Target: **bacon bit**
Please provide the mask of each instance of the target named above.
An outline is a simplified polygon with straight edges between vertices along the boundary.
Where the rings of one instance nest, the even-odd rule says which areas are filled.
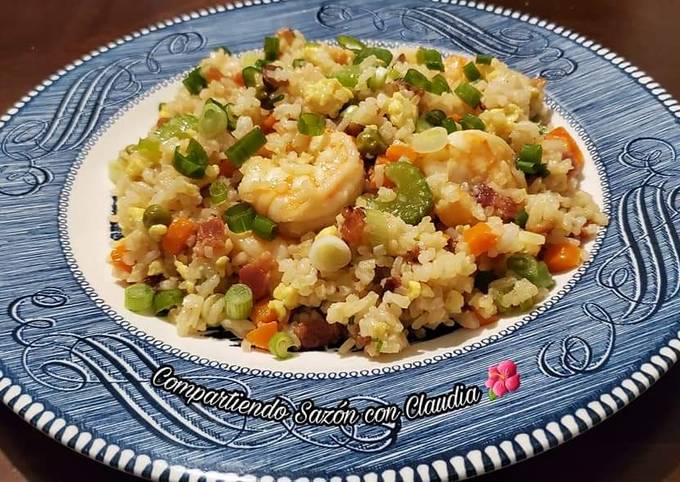
[[[166,123],[171,119],[168,117],[161,117],[157,120],[156,127],[159,128],[161,127]]]
[[[264,133],[267,134],[274,132],[274,127],[275,125],[278,121],[274,115],[270,114],[262,121],[261,126]]]
[[[219,69],[215,67],[211,67],[206,73],[205,76],[206,80],[211,81],[217,81],[221,80],[224,76]]]
[[[402,53],[397,57],[397,61],[400,62],[404,62],[406,61],[406,57],[404,53]]]
[[[233,80],[238,86],[243,87],[245,86],[245,82],[243,77],[242,72],[238,71],[232,78]]]
[[[345,133],[346,133],[351,136],[356,137],[364,130],[364,126],[361,124],[354,122],[350,122],[345,129]]]
[[[290,82],[287,80],[280,80],[275,78],[272,74],[277,70],[283,69],[282,67],[272,64],[265,64],[262,69],[262,78],[265,85],[271,89],[274,89],[287,86]]]
[[[420,253],[420,248],[419,246],[415,246],[415,247],[408,251],[404,256],[404,260],[411,263],[418,263],[418,257]]]
[[[213,217],[206,221],[201,222],[198,226],[196,246],[197,249],[202,249],[207,246],[214,248],[223,247],[225,240],[225,235],[224,222],[218,217]]]
[[[319,348],[337,343],[343,334],[343,325],[336,323],[330,324],[320,316],[318,317],[313,317],[309,320],[293,322],[291,326],[294,333],[300,341],[302,349],[314,349]]]
[[[359,348],[362,348],[367,345],[372,341],[372,338],[359,335],[360,329],[357,324],[351,324],[346,328],[351,338],[355,341],[355,345]]]
[[[505,221],[509,220],[514,218],[517,212],[517,206],[511,198],[505,195],[498,193],[493,189],[484,183],[474,185],[472,193],[477,202],[484,207],[492,207],[499,216]]]
[[[396,277],[390,277],[383,279],[380,284],[384,289],[386,291],[390,291],[394,292],[395,290],[401,286],[401,282],[400,278]]]
[[[132,266],[126,264],[123,260],[124,255],[127,253],[127,250],[124,243],[120,243],[111,250],[110,257],[111,261],[114,266],[118,269],[125,272],[130,273],[132,270]]]
[[[221,160],[219,165],[220,171],[220,175],[224,176],[225,177],[231,177],[233,174],[237,169],[237,167],[228,159],[223,159],[225,160]]]
[[[351,246],[358,246],[361,242],[363,238],[366,224],[365,219],[365,213],[363,208],[353,207],[348,206],[343,209],[342,214],[344,218],[344,221],[340,229],[342,239],[347,242]]]
[[[248,285],[251,289],[253,293],[253,297],[256,301],[266,295],[269,289],[270,279],[272,270],[275,266],[275,260],[270,252],[265,252],[255,260],[243,266],[239,271],[239,281],[244,284]]]

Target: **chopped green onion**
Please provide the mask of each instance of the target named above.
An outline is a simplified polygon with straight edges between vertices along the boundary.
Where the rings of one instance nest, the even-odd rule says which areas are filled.
[[[184,114],[172,118],[157,129],[155,130],[154,135],[159,138],[159,140],[164,141],[174,137],[179,139],[183,139],[191,137],[190,131],[198,129],[198,118],[189,114]]]
[[[378,67],[374,75],[370,77],[367,81],[367,85],[370,89],[375,90],[382,88],[385,84],[387,76],[387,69],[383,67]]]
[[[532,164],[537,164],[541,162],[542,156],[542,146],[539,144],[525,144],[522,148],[519,155],[519,162],[527,163]]]
[[[355,51],[359,51],[366,48],[366,45],[358,39],[354,37],[346,35],[340,35],[335,38],[340,46],[346,49]]]
[[[264,88],[259,88],[256,96],[260,101],[262,109],[273,110],[276,103],[284,99],[284,94],[279,94],[274,96],[270,93]]]
[[[344,68],[334,73],[332,77],[336,78],[343,86],[352,89],[357,85],[359,74],[360,76],[360,70],[359,66],[355,65],[351,65]]]
[[[431,84],[427,77],[417,70],[413,69],[409,69],[404,76],[404,80],[408,83],[413,86],[424,90],[428,90]]]
[[[260,70],[253,66],[247,66],[242,71],[242,76],[246,87],[256,87],[258,84],[258,75],[260,75]]]
[[[324,133],[326,125],[325,118],[321,115],[314,113],[304,113],[300,115],[297,123],[298,131],[302,134],[310,136],[318,136]]]
[[[167,226],[171,224],[172,218],[170,213],[167,209],[160,205],[156,204],[152,204],[147,207],[144,211],[142,219],[144,225],[147,229],[154,225],[163,225]]]
[[[292,67],[295,68],[299,68],[303,67],[306,63],[305,59],[301,58],[297,58],[292,61]]]
[[[422,132],[431,128],[435,126],[431,125],[425,118],[425,116],[421,116],[416,122],[415,130],[417,134],[418,133]]]
[[[258,59],[254,62],[253,66],[259,71],[257,72],[262,72],[264,66],[268,64],[268,61],[264,59]]]
[[[416,59],[419,64],[425,64],[426,67],[431,70],[435,70],[444,71],[444,66],[440,52],[435,49],[429,49],[421,47],[417,50]]]
[[[539,144],[525,144],[521,150],[517,162],[517,168],[526,174],[534,175],[538,175],[542,177],[549,175],[549,172],[546,165],[541,163],[542,155],[542,146]]]
[[[181,304],[184,297],[184,292],[180,289],[175,288],[173,289],[161,290],[156,293],[153,298],[153,310],[155,315],[160,315],[166,313],[171,309]]]
[[[224,297],[225,305],[225,313],[228,318],[234,320],[244,320],[249,317],[253,306],[253,295],[252,291],[247,285],[240,283],[231,286],[226,293]]]
[[[225,132],[228,126],[228,117],[225,107],[218,102],[211,98],[204,105],[199,121],[199,132],[207,137],[214,137]]]
[[[229,159],[235,166],[240,167],[245,162],[261,148],[266,144],[266,138],[258,126],[254,128],[226,150],[226,154]]]
[[[269,339],[268,346],[269,350],[277,359],[282,360],[289,358],[291,355],[288,350],[296,345],[295,344],[291,336],[284,332],[277,332]]]
[[[442,121],[441,126],[445,128],[449,134],[458,130],[458,127],[453,119],[449,118],[447,118]]]
[[[554,285],[554,281],[546,265],[543,261],[538,261],[533,256],[526,254],[515,254],[507,258],[507,268],[512,271],[518,276],[526,279],[539,288],[549,288]]]
[[[253,220],[251,228],[254,233],[260,237],[267,240],[271,240],[275,238],[278,230],[277,224],[270,219],[266,217],[257,214]]]
[[[225,54],[229,55],[233,54],[232,53],[229,48],[223,45],[221,46],[219,46],[212,50],[215,51],[223,50]]]
[[[477,54],[475,62],[478,64],[489,65],[490,65],[493,59],[494,58],[490,55],[482,54]]]
[[[200,72],[200,68],[197,67],[188,74],[183,80],[183,84],[191,94],[196,95],[204,88],[207,86],[207,81],[203,77]]]
[[[137,152],[141,155],[146,159],[153,162],[157,162],[160,158],[162,154],[160,147],[160,142],[158,139],[151,137],[147,137],[139,140],[137,146]]]
[[[472,114],[465,114],[461,120],[460,123],[463,130],[479,130],[484,131],[486,127],[483,121],[478,117]]]
[[[227,115],[227,128],[230,132],[236,129],[238,117],[233,113],[233,104],[229,103],[224,106],[224,109]]]
[[[142,314],[151,314],[153,307],[154,289],[151,287],[143,283],[139,283],[126,287],[124,295],[125,308],[135,313]]]
[[[158,104],[158,111],[160,112],[167,104],[166,102],[162,102]]]
[[[208,191],[212,205],[217,205],[225,201],[228,197],[228,189],[225,183],[221,181],[214,181],[209,187]]]
[[[173,164],[174,168],[182,175],[195,179],[199,179],[203,177],[208,163],[208,157],[206,152],[199,142],[193,139],[190,139],[186,154],[184,156],[179,149],[179,145],[175,150]]]
[[[387,74],[387,78],[391,80],[395,80],[400,78],[401,76],[400,72],[396,69],[394,68],[392,68],[388,70]]]
[[[279,55],[279,38],[274,36],[268,36],[264,38],[264,47],[265,59],[269,61],[273,61],[277,59]]]
[[[482,93],[472,85],[468,83],[462,83],[456,87],[454,91],[456,95],[467,104],[471,107],[477,107],[481,101]]]
[[[526,210],[522,209],[515,215],[514,219],[514,223],[518,225],[520,227],[524,229],[528,220],[528,214]]]
[[[356,65],[361,64],[367,57],[374,56],[381,61],[382,61],[385,67],[389,65],[392,61],[393,55],[389,50],[382,48],[370,47],[366,47],[359,51],[356,55],[353,62]]]
[[[435,126],[441,126],[443,121],[447,118],[446,114],[442,110],[436,109],[426,113],[424,117],[426,121]]]
[[[477,68],[474,62],[469,62],[463,66],[463,71],[465,75],[469,81],[475,81],[481,78],[481,72]]]
[[[451,92],[450,87],[445,77],[441,74],[436,74],[432,79],[428,91],[433,94],[440,95],[445,92]]]
[[[224,214],[224,218],[231,232],[236,233],[242,233],[251,230],[253,221],[256,215],[254,210],[250,204],[242,202],[234,205],[227,209]]]

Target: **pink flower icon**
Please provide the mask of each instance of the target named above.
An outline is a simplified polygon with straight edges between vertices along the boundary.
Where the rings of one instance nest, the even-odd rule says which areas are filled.
[[[488,370],[488,378],[484,385],[489,389],[489,397],[493,400],[506,394],[514,391],[518,389],[520,385],[520,376],[517,372],[517,365],[511,360],[505,360],[495,366],[491,366]]]

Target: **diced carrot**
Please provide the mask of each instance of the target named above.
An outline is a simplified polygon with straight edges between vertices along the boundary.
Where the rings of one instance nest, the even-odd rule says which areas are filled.
[[[270,133],[274,131],[274,126],[277,122],[277,120],[272,113],[269,116],[265,117],[265,118],[262,122],[261,126],[264,133],[266,134]]]
[[[235,74],[234,73],[233,79],[236,84],[242,87],[246,86],[245,85],[245,82],[242,73],[240,71]]]
[[[461,114],[457,114],[457,113],[450,116],[454,121],[459,122],[461,121],[463,116]]]
[[[385,157],[391,162],[396,162],[402,157],[407,157],[410,161],[415,161],[417,157],[416,151],[409,146],[405,144],[391,144],[387,149],[385,153]]]
[[[566,143],[567,149],[567,153],[573,162],[573,170],[576,172],[580,172],[585,162],[583,155],[576,142],[564,127],[557,127],[545,135],[546,139],[559,139]]]
[[[254,329],[247,333],[245,338],[253,345],[264,350],[268,350],[268,345],[269,341],[276,333],[278,329],[278,323],[274,320],[273,322],[263,323],[259,325]]]
[[[124,243],[120,243],[111,250],[110,256],[112,264],[118,269],[125,272],[130,273],[132,270],[132,266],[128,265],[123,261],[123,257],[127,251]]]
[[[551,244],[546,247],[543,259],[551,273],[557,273],[567,271],[578,267],[581,263],[581,251],[579,247],[570,243],[562,243],[558,244]]]
[[[495,322],[498,321],[499,317],[494,315],[488,318],[483,317],[477,310],[473,310],[473,312],[478,320],[479,320],[480,326],[484,326]]]
[[[221,80],[224,76],[219,69],[215,67],[211,67],[206,73],[205,76],[206,80],[211,81],[217,81]]]
[[[463,231],[463,237],[468,245],[471,254],[477,256],[493,248],[496,244],[498,237],[491,229],[488,224],[481,222]]]
[[[197,224],[193,221],[185,218],[176,218],[170,225],[167,232],[163,237],[161,243],[163,251],[169,254],[176,255],[183,251],[187,246],[188,239],[195,234],[198,228]]]
[[[252,322],[257,326],[266,323],[270,323],[278,320],[278,316],[277,312],[269,307],[269,299],[264,299],[259,302],[255,304],[252,311],[250,317]]]
[[[223,176],[227,177],[231,177],[233,173],[237,170],[237,167],[228,159],[223,159],[225,160],[221,160],[219,165],[220,169],[220,174]]]

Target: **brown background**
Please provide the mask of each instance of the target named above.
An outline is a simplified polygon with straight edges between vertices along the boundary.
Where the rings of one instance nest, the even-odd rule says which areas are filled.
[[[211,1],[189,0],[68,0],[3,0],[0,11],[0,111],[6,110],[15,101],[55,70],[97,47],[143,26],[193,9],[213,5]],[[680,482],[680,370],[674,369],[647,394],[607,422],[566,445],[531,460],[480,479],[487,482],[512,481],[556,481]],[[495,0],[494,3],[546,18],[581,33],[614,50],[647,72],[679,99],[680,93],[680,40],[677,22],[680,18],[680,0],[569,1],[551,0],[535,1]],[[132,482],[136,480],[76,454],[54,442],[30,427],[3,406],[0,410],[0,482],[62,482],[78,480]]]

